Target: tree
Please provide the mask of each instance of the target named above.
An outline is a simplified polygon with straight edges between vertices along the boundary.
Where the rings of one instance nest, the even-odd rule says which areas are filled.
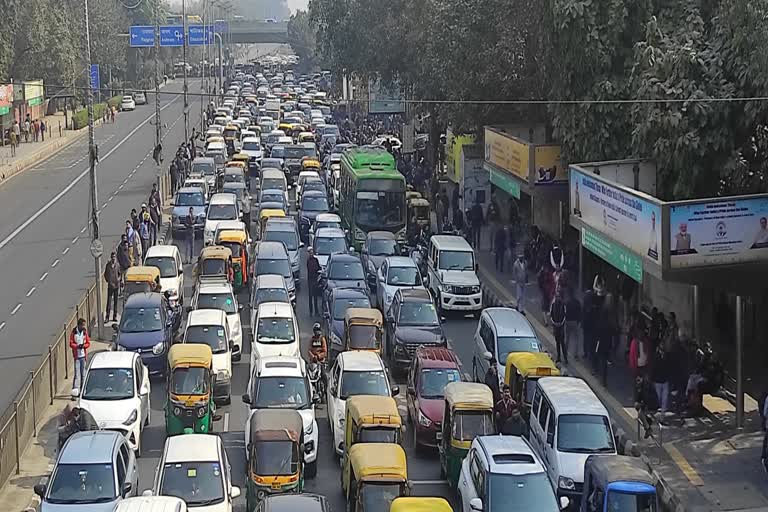
[[[292,16],[288,22],[287,30],[288,34],[288,41],[295,53],[300,58],[299,65],[305,71],[309,71],[319,64],[317,55],[316,27],[312,22],[309,13],[306,11],[299,10]]]

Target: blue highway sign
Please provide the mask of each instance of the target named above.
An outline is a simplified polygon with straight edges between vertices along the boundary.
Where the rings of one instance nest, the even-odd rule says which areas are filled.
[[[100,90],[100,81],[99,64],[91,64],[90,69],[90,85],[92,90]]]
[[[181,47],[184,43],[184,38],[183,25],[165,25],[160,27],[160,46],[165,47]]]
[[[214,27],[209,25],[208,26],[198,25],[192,25],[188,27],[188,42],[189,46],[200,46],[206,44],[210,45],[213,44],[214,36]]]
[[[155,30],[153,26],[130,26],[130,47],[154,47],[155,41]]]

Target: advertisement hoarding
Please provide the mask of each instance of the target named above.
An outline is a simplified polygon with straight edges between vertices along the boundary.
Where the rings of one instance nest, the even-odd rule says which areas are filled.
[[[10,84],[6,85],[0,85],[0,115],[4,115],[10,112],[11,107],[13,103],[13,85]]]
[[[510,173],[527,182],[529,178],[529,145],[512,137],[499,132],[486,126],[484,132],[485,156],[485,160],[491,164]]]
[[[559,145],[537,145],[534,149],[534,180],[537,185],[552,183],[564,183],[567,179],[567,172],[563,165],[561,158],[561,149]]]
[[[678,268],[737,263],[768,259],[768,197],[762,197],[739,199],[720,199],[680,205],[670,204],[670,268]]]
[[[405,103],[403,99],[402,93],[396,85],[390,89],[386,88],[378,81],[369,81],[369,114],[388,114],[405,113]]]
[[[600,232],[656,264],[661,265],[660,253],[662,245],[661,240],[661,207],[652,201],[650,197],[638,192],[614,186],[600,180],[571,166],[569,176],[571,214],[596,231]]]
[[[34,81],[30,81],[24,82],[24,98],[28,103],[32,100],[38,98],[42,98],[44,94],[43,84],[43,80],[36,80]]]
[[[450,128],[447,132],[445,156],[446,172],[448,179],[455,183],[459,183],[462,181],[460,160],[461,158],[462,146],[475,143],[475,137],[472,135],[462,135],[454,134]]]

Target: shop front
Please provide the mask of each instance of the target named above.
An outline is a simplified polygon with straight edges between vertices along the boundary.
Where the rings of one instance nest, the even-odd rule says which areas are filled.
[[[26,107],[25,118],[28,113],[31,119],[39,119],[45,116],[45,110],[44,91],[43,80],[36,80],[23,82],[24,95],[24,99]]]

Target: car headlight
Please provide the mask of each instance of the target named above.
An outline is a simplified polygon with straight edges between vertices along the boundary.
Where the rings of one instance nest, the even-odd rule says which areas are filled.
[[[132,425],[136,420],[138,416],[138,410],[134,409],[129,416],[123,423],[123,425],[128,426]]]
[[[573,479],[566,477],[562,476],[558,476],[558,487],[562,489],[570,490],[574,490],[575,488],[575,484],[573,480]]]
[[[471,289],[472,293],[479,293],[481,291],[480,286],[473,286]]]
[[[162,353],[164,349],[164,342],[160,341],[152,347],[152,351],[154,355],[158,355]]]
[[[230,379],[230,372],[227,370],[221,370],[217,372],[216,377],[218,381],[226,381]]]
[[[196,412],[197,417],[200,418],[204,417],[207,411],[207,409],[204,405],[204,407],[199,407]]]
[[[183,411],[182,411],[181,407],[177,406],[176,405],[173,409],[173,413],[175,416],[179,416],[181,415]]]
[[[308,426],[305,430],[305,434],[307,435],[311,435],[312,434],[314,429],[313,422],[310,422]]]
[[[338,336],[334,333],[332,333],[331,336],[331,343],[337,345],[342,345],[342,342],[339,336]]]
[[[450,293],[451,291],[451,285],[443,284],[441,286],[441,291],[442,291],[446,293]]]
[[[425,416],[420,410],[418,413],[418,421],[421,426],[427,427],[431,426],[432,423],[430,419]]]

